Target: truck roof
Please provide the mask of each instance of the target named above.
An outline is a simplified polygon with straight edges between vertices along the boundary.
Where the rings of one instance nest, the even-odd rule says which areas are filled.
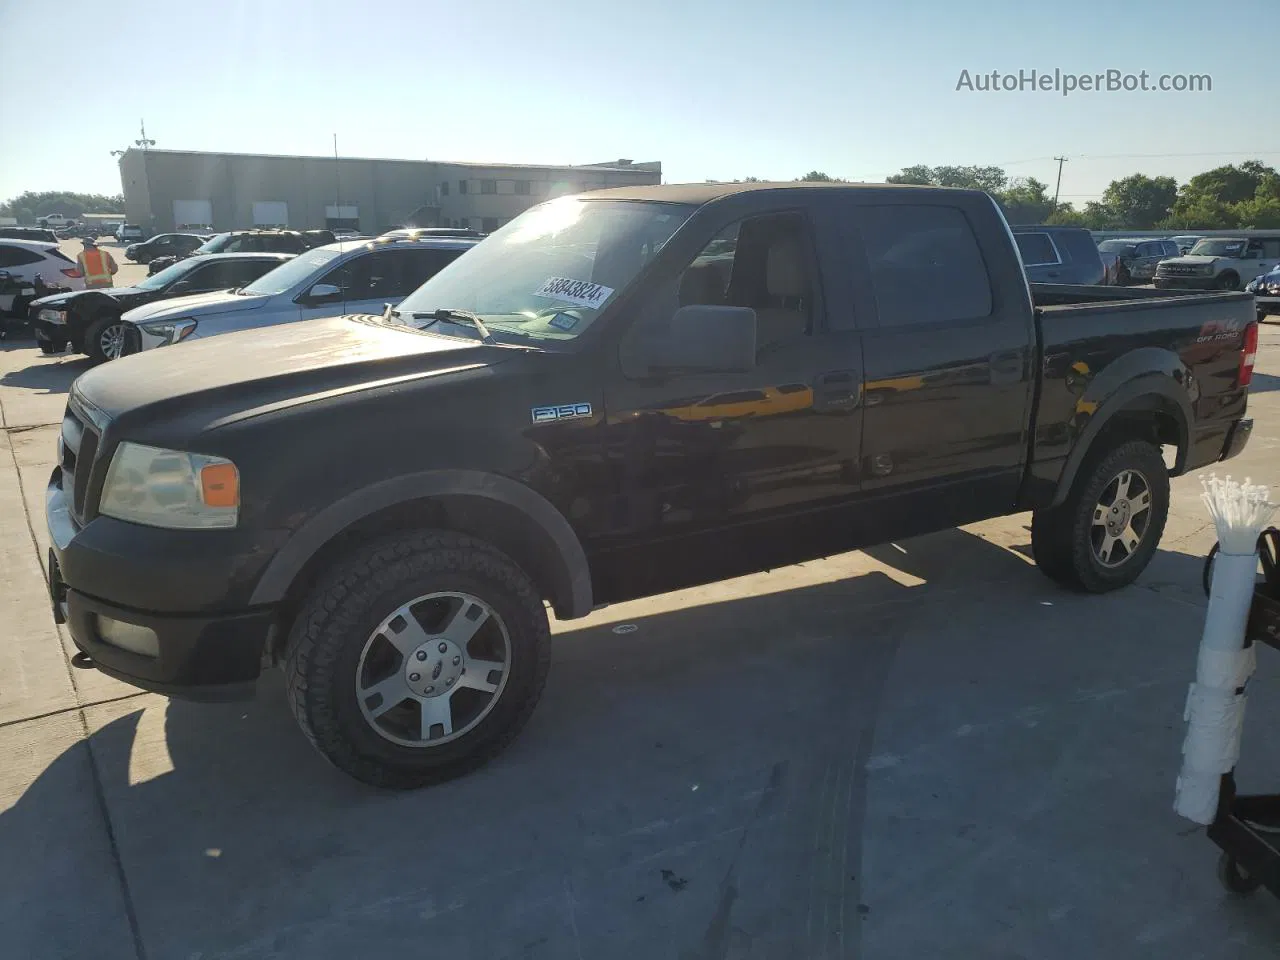
[[[582,195],[594,199],[623,200],[643,200],[702,205],[731,195],[748,192],[793,191],[860,191],[872,194],[897,195],[910,191],[955,196],[959,194],[982,195],[981,191],[965,189],[918,185],[871,183],[835,183],[800,181],[784,182],[758,182],[644,185],[610,188],[592,191]]]

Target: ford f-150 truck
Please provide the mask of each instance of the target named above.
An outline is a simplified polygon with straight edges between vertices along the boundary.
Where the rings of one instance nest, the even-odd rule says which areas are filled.
[[[993,201],[981,192],[875,185],[710,185],[625,188],[552,200],[522,214],[386,311],[237,333],[133,357],[84,373],[71,388],[47,496],[51,600],[86,662],[140,687],[195,699],[239,695],[270,665],[284,666],[290,705],[307,736],[338,768],[367,783],[406,789],[457,775],[491,758],[522,729],[542,691],[550,660],[547,606],[566,620],[607,604],[1028,510],[1035,558],[1046,575],[1080,590],[1104,592],[1133,582],[1157,550],[1169,507],[1169,477],[1237,455],[1251,434],[1245,408],[1257,335],[1252,297],[1240,292],[1170,297],[1150,290],[1028,285],[1011,231]]]

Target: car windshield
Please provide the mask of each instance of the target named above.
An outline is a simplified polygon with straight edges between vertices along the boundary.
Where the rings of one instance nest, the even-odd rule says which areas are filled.
[[[203,243],[196,251],[198,253],[212,253],[221,252],[223,248],[227,245],[231,235],[228,233],[223,233],[214,236]]]
[[[151,291],[159,290],[180,279],[198,265],[201,261],[187,259],[177,262],[134,285],[136,289]]]
[[[1136,249],[1135,244],[1122,241],[1110,240],[1099,244],[1098,249],[1103,252],[1115,253],[1119,255],[1123,255],[1134,256]]]
[[[1241,257],[1246,241],[1242,239],[1205,239],[1197,242],[1190,250],[1190,255],[1215,256],[1237,258]]]
[[[271,296],[285,292],[323,270],[323,268],[341,255],[340,251],[320,248],[311,250],[285,262],[278,267],[268,272],[241,289],[240,293],[244,295]]]
[[[643,201],[596,201],[567,198],[545,203],[526,211],[450,264],[407,297],[396,310],[401,322],[422,328],[437,310],[461,310],[476,314],[496,332],[540,339],[569,340],[588,329],[601,310],[629,285],[694,211],[693,206]]]

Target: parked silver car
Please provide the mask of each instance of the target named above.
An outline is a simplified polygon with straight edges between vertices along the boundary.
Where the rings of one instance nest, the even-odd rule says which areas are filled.
[[[394,305],[478,242],[472,239],[436,239],[381,239],[358,243],[340,242],[318,247],[299,255],[242,288],[233,291],[190,297],[140,307],[125,313],[123,319],[137,328],[136,343],[144,350],[235,331],[342,314],[382,313],[386,304]]]

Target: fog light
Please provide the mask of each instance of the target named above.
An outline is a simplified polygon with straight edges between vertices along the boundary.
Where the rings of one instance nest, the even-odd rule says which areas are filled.
[[[99,615],[97,619],[98,633],[103,643],[137,654],[154,658],[159,657],[158,636],[151,628],[112,619]]]

